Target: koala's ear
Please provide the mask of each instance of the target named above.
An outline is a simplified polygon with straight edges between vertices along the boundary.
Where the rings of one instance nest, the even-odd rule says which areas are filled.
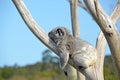
[[[67,64],[68,63],[69,55],[68,53],[60,53],[59,58],[60,56],[60,68],[63,70]]]
[[[63,29],[59,28],[56,30],[56,34],[59,34],[59,36],[64,36],[65,32]]]

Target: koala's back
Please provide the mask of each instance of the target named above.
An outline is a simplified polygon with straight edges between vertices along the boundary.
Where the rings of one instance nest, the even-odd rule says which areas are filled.
[[[72,47],[73,45],[76,51],[77,50],[82,50],[80,49],[84,48],[88,46],[90,46],[92,45],[87,42],[83,40],[78,38],[74,38],[73,43]]]

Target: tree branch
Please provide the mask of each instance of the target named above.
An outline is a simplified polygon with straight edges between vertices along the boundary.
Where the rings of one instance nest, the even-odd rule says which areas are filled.
[[[85,4],[82,3],[82,1],[78,0],[78,6],[79,6],[84,9],[87,10],[88,10]],[[72,0],[67,0],[69,2]]]
[[[102,55],[98,55],[98,58],[103,60],[99,60],[98,64],[99,62],[99,65],[103,65],[101,66],[97,66],[100,67],[103,72],[103,68],[104,58],[104,54],[100,54],[102,53],[105,53],[106,47],[106,45],[107,43],[103,33],[101,32],[103,31],[101,31],[97,39],[96,43],[96,47],[97,51],[100,51],[97,53]]]
[[[83,3],[81,2],[83,1],[78,0],[78,6],[82,8],[89,13],[89,11],[85,4]],[[70,2],[70,0],[66,0],[69,2]]]
[[[97,39],[97,41],[96,41],[96,48],[98,52],[98,58],[99,60],[97,60],[96,68],[99,69],[100,72],[101,72],[101,74],[103,74],[104,54],[106,49],[106,44],[107,44],[105,37],[104,37],[104,34],[102,33],[102,31],[100,33]],[[85,5],[86,9],[85,9],[90,14],[91,13],[91,15],[93,15],[94,20],[98,23],[95,8],[94,7],[94,1],[93,0],[84,0],[84,1],[86,5]],[[98,75],[101,76],[101,79],[104,79],[103,75]],[[78,3],[82,4],[81,2]],[[100,7],[103,10],[102,7]],[[81,5],[79,5],[81,7]],[[86,6],[88,6],[86,7]],[[84,9],[84,8],[82,7]],[[87,8],[88,7],[88,8]],[[89,10],[88,10],[89,9]]]
[[[94,0],[84,0],[85,3],[90,12],[94,18],[96,22],[97,22],[101,29],[104,33],[104,35],[108,36],[107,35],[107,34],[111,35],[111,31],[116,32],[115,33],[115,35],[118,36],[119,35],[117,30],[114,24],[116,24],[118,19],[120,18],[118,17],[120,16],[116,13],[119,12],[119,7],[118,9],[119,5],[117,5],[117,6],[114,10],[114,11],[111,16],[111,20],[112,18],[114,23],[112,23],[112,29],[113,28],[115,29],[111,30],[110,29],[109,27],[111,27],[111,25],[110,25],[112,21],[111,21],[102,8],[98,2],[97,4],[97,8],[99,8],[99,11],[96,15],[96,8],[95,10]],[[120,60],[119,59],[117,56],[119,56],[119,52],[118,55],[116,51],[115,54],[113,48],[115,48],[115,46],[113,47],[112,45],[116,45],[111,43],[115,43],[111,41],[117,41],[115,40],[117,40],[118,42],[119,38],[120,37],[116,37],[116,39],[114,37],[114,40],[112,40],[113,38],[110,40],[110,38],[108,37],[105,38],[107,39],[108,38],[107,42],[108,40],[109,46],[111,46],[110,50],[111,48],[112,50],[111,51],[115,60],[115,61],[118,71],[119,76],[120,74],[119,75],[120,71],[119,73],[120,70],[118,69]],[[104,20],[100,20],[101,16]],[[102,54],[98,54],[99,56],[105,53],[100,53]],[[100,49],[103,50],[104,50],[104,48],[104,47]],[[99,14],[102,14],[100,17]],[[119,48],[120,50],[119,46],[116,48]],[[118,3],[120,3],[120,0],[119,1]],[[107,25],[104,24],[108,24],[108,27]],[[105,45],[104,46],[107,44],[105,42]],[[98,18],[99,15],[99,20]],[[101,60],[103,60],[101,62],[104,60],[100,59]],[[116,16],[117,14],[118,16]],[[106,29],[105,27],[106,26]],[[119,42],[118,43],[119,45]]]
[[[96,48],[98,52],[98,58],[95,68],[97,70],[97,74],[98,80],[101,79],[99,80],[104,80],[103,71],[104,57],[105,50],[107,42],[106,41],[102,32],[100,32],[100,33],[97,40],[96,44]],[[98,21],[95,8],[94,1],[95,0],[84,0],[85,3],[90,13],[98,25],[99,25],[99,21]],[[100,10],[104,12],[104,11],[98,2],[99,6],[98,4]],[[98,75],[99,75],[99,76],[98,77]]]
[[[71,14],[71,20],[72,24],[73,36],[78,37],[80,36],[79,24],[78,15],[78,7],[77,9],[78,4],[78,0],[70,0],[70,4]]]
[[[78,0],[78,6],[79,6],[85,10],[88,11],[88,10],[85,4],[83,3],[81,2],[83,1]]]
[[[98,52],[98,59],[100,59],[96,61],[98,61],[95,67],[96,67],[97,71],[98,69],[100,73],[99,74],[101,73],[102,74],[98,76],[101,76],[98,78],[103,79],[104,79],[103,74],[103,68],[104,60],[104,56],[106,45],[107,43],[105,38],[102,32],[103,31],[101,31],[98,37],[96,44],[96,48]],[[83,1],[87,4],[85,5],[79,0],[78,2],[78,6],[79,6],[85,10],[90,14],[92,15],[95,21],[99,24],[97,21],[96,11],[95,10],[94,1],[92,0],[85,0]],[[101,6],[100,5],[101,10],[103,10]],[[67,0],[69,1],[71,0]],[[92,69],[94,69],[93,67]],[[87,6],[87,7],[86,8],[86,6]],[[98,75],[98,74],[97,73],[97,75]]]
[[[79,23],[78,16],[78,1],[81,2],[78,0],[70,0],[70,5],[71,15],[72,29],[73,35],[74,37],[78,37],[79,39],[80,35]],[[77,80],[85,80],[85,78],[83,74],[80,74],[82,73],[76,70],[77,72]],[[85,8],[86,7],[82,5],[82,2],[80,5]]]
[[[97,68],[100,73],[97,74],[98,75],[99,74],[99,78],[100,76],[101,80],[104,80],[104,75],[103,74],[105,73],[103,73],[104,59],[104,55],[106,48],[107,41],[106,40],[102,31],[101,31],[97,39],[96,44],[96,48],[98,52],[98,56],[97,54],[98,59],[95,67],[96,67],[96,70]]]
[[[106,14],[102,11],[100,9],[98,5],[98,1],[96,0],[95,0],[94,4],[95,2],[95,6],[96,12],[98,18],[98,22],[100,26],[100,27],[103,32],[105,36],[109,46],[114,59],[115,64],[117,71],[119,79],[120,80],[120,75],[119,77],[120,73],[120,38],[119,33],[116,28],[116,27],[109,17],[110,16],[106,16],[108,15]]]
[[[114,24],[115,22],[115,25],[120,17],[120,13],[119,15],[120,11],[120,0],[119,0],[115,8],[110,17],[112,20]]]
[[[102,32],[101,32],[98,38],[96,45],[97,51],[98,49],[98,57],[99,59],[97,65],[96,63],[97,67],[101,67],[97,69],[100,69],[100,71],[103,71],[103,67],[104,57],[105,48],[107,43]],[[99,23],[99,19],[98,21],[95,8],[94,1],[95,0],[84,0],[84,1],[86,5],[84,7],[84,5],[80,0],[78,4],[81,4],[79,6],[86,10],[87,12],[91,13],[91,14],[96,22],[99,24],[97,25],[102,25]],[[120,15],[117,13],[120,13],[120,0],[118,0],[118,2],[113,12],[110,17],[114,24],[116,24],[118,20],[120,17]],[[106,15],[104,11],[98,2],[99,11],[100,9],[102,13],[103,11],[103,15],[104,13]],[[105,29],[108,31],[109,33],[109,29]]]
[[[31,33],[32,31],[34,35],[42,42],[49,48],[57,54],[57,49],[55,48],[57,48],[55,43],[53,41],[52,43],[52,39],[51,41],[45,32],[44,32],[36,22],[31,15],[29,11],[26,7],[23,1],[24,0],[13,0],[13,1],[21,16],[28,27],[31,31]]]
[[[38,25],[35,21],[26,7],[23,1],[24,0],[13,0],[14,3],[21,16],[28,27],[31,31],[31,33],[32,31],[34,35],[41,41],[49,48],[58,55],[59,53],[57,51],[57,47],[55,43],[53,42],[51,41],[53,40],[50,40],[46,33],[39,27],[41,26],[38,26]],[[89,72],[89,73],[86,72],[90,70],[85,71],[87,70],[82,70],[84,71],[81,71],[87,78],[91,80],[95,80],[93,75],[92,77],[91,75],[93,74]],[[69,59],[69,64],[71,65],[79,71],[80,71],[79,67],[75,65],[73,61],[75,61],[77,60]]]

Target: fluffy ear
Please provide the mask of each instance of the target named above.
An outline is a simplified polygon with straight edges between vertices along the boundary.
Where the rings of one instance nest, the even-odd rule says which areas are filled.
[[[59,36],[64,36],[65,32],[63,29],[59,28],[56,30],[56,34],[59,34]]]
[[[59,58],[60,56],[60,68],[63,70],[67,64],[68,62],[69,57],[69,53],[60,53]]]

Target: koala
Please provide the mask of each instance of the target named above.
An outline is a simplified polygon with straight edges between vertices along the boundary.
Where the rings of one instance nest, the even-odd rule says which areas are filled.
[[[67,64],[69,59],[72,59],[74,65],[80,69],[85,69],[95,64],[97,60],[97,51],[92,45],[85,41],[79,38],[77,38],[71,35],[69,30],[63,27],[58,27],[52,30],[48,33],[49,38],[57,45],[58,49],[58,51],[59,55],[58,55],[60,58],[60,65],[61,69],[64,69]]]

